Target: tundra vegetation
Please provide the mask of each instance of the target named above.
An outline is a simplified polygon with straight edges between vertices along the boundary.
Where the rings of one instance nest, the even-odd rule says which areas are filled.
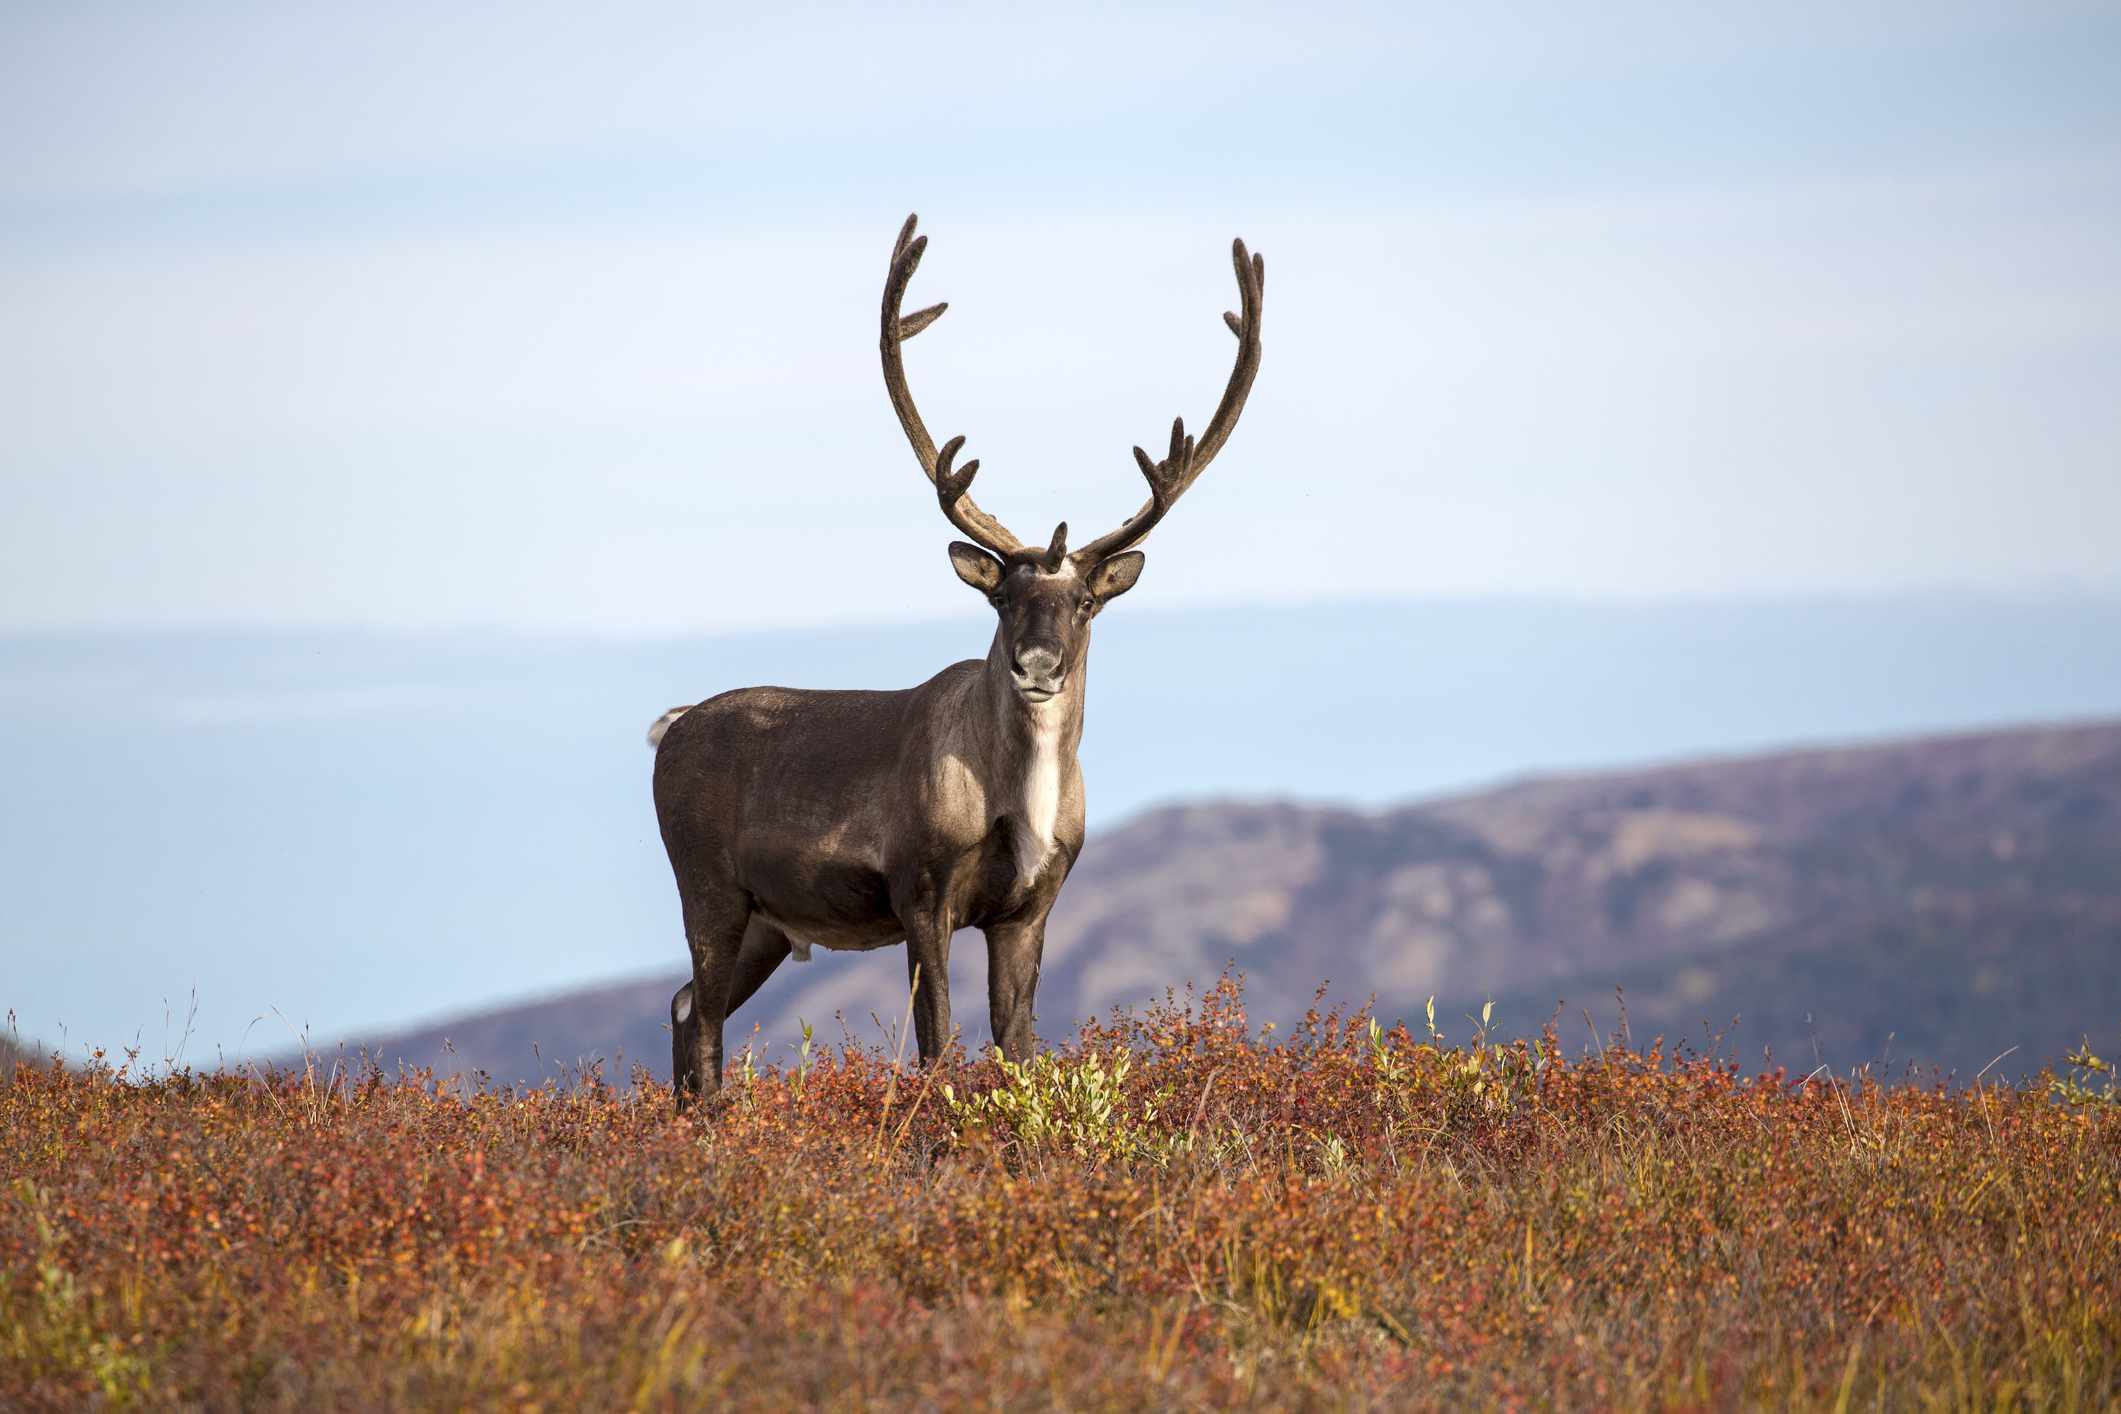
[[[2121,1110],[2106,1062],[2080,1051],[2068,1075],[1960,1086],[1746,1072],[1726,1058],[1621,1044],[1570,1057],[1548,1042],[1509,1043],[1316,1013],[1288,1037],[1247,1023],[1236,983],[1084,1029],[1069,1046],[1020,1062],[960,1055],[917,1069],[874,1051],[807,1046],[779,1063],[739,1050],[720,1111],[676,1114],[668,1087],[611,1088],[599,1074],[520,1093],[335,1066],[256,1075],[21,1063],[0,1090],[0,1404],[37,1409],[95,1403],[232,1407],[784,1407],[791,1401],[882,1405],[1137,1406],[2111,1407],[2121,1400]]]

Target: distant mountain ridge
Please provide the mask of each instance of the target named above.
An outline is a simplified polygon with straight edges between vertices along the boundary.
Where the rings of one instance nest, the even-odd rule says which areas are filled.
[[[1041,1034],[1063,1036],[1081,1019],[1242,968],[1254,1020],[1293,1020],[1327,981],[1333,999],[1375,1002],[1383,1017],[1416,1016],[1432,993],[1449,1019],[1495,998],[1502,1030],[1532,1031],[1566,998],[1569,1027],[1585,1002],[1611,1026],[1618,984],[1638,1040],[1658,1031],[1802,1063],[1919,1062],[1971,1072],[2011,1046],[2019,1069],[2054,1059],[2083,1033],[2114,1042],[2121,1009],[2121,722],[2027,728],[1540,779],[1380,812],[1280,803],[1204,803],[1160,809],[1093,836],[1054,913],[1039,996]],[[683,975],[680,962],[663,977],[590,989],[369,1042],[378,1057],[526,1080],[591,1056],[667,1071],[666,1000]],[[734,1045],[754,1030],[779,1055],[806,1017],[827,1041],[839,1040],[838,1015],[862,1038],[904,1011],[904,958],[898,949],[785,965],[731,1025]],[[983,944],[960,934],[951,963],[956,1016],[969,1046],[986,1041]]]

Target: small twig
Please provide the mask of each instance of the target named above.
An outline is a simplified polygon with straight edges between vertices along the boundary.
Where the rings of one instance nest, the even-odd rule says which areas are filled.
[[[1852,1154],[1857,1142],[1852,1116],[1837,1077],[1830,1076],[1829,1081],[1844,1117],[1844,1121],[1851,1141]],[[1828,1067],[1824,1061],[1822,1048],[1815,1027],[1810,1035],[1816,1058],[1821,1063],[1811,1075],[1815,1076]],[[1812,1027],[1812,1017],[1807,1013],[1807,1026]]]
[[[902,1143],[923,1102],[933,1083],[937,1067],[924,1067],[923,1084],[907,1114],[894,1136],[891,1151],[895,1154]]]
[[[1218,1067],[1209,1077],[1204,1085],[1187,1132],[1189,1141],[1197,1136],[1198,1127],[1204,1115],[1206,1105],[1213,1086],[1223,1067]]]
[[[1986,1091],[1981,1082],[1989,1070],[2020,1048],[2015,1045],[1994,1058],[1977,1073],[1974,1086],[1983,1119],[1993,1147],[1997,1141],[1991,1117],[1989,1113]]]
[[[881,1149],[891,1107],[894,1101],[898,1078],[902,1064],[906,1034],[911,1028],[916,995],[920,980],[921,964],[915,963],[911,975],[905,1021],[897,1040],[892,1069],[884,1104],[881,1112],[875,1146]]]
[[[2012,1054],[2019,1050],[2020,1046],[2014,1045],[1995,1057],[1978,1072],[1976,1078],[1976,1084],[1986,1075],[1989,1070]]]

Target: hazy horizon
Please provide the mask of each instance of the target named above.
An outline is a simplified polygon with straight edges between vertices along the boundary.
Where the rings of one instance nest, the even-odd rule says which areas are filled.
[[[969,615],[923,623],[648,640],[511,633],[220,631],[203,634],[0,635],[0,744],[12,786],[0,823],[0,888],[9,898],[7,996],[26,1037],[106,1044],[159,1029],[165,997],[179,1018],[194,982],[202,1003],[193,1052],[279,1054],[289,1037],[249,1028],[274,1005],[318,1039],[384,1028],[684,963],[673,895],[649,800],[645,725],[666,706],[744,684],[903,687],[984,646],[987,625]],[[1184,800],[1279,797],[1376,807],[1542,773],[2121,713],[2121,604],[1903,596],[1865,602],[1635,604],[1509,599],[1143,611],[1126,600],[1101,619],[1088,677],[1091,713],[1082,752],[1093,836],[1148,807]],[[1224,687],[1217,712],[1198,711],[1198,665],[1213,659]]]

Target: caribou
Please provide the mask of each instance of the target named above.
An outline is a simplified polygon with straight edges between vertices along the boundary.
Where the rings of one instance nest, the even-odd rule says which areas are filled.
[[[901,346],[944,314],[946,303],[901,314],[903,296],[928,244],[909,215],[894,245],[882,300],[880,348],[884,383],[897,417],[946,519],[967,538],[947,546],[955,574],[992,604],[999,620],[985,657],[956,662],[914,688],[892,691],[739,688],[666,713],[650,728],[655,809],[680,898],[692,978],[672,997],[673,1075],[680,1104],[722,1085],[724,1023],[790,955],[807,962],[813,948],[863,951],[905,942],[919,1057],[933,1062],[952,1038],[948,959],[955,930],[982,929],[988,950],[990,1030],[1003,1056],[1021,1061],[1034,1047],[1033,1010],[1048,916],[1084,842],[1084,786],[1078,761],[1091,623],[1107,604],[1136,585],[1145,561],[1139,545],[1219,453],[1237,423],[1259,367],[1264,260],[1236,240],[1231,251],[1242,307],[1223,319],[1239,343],[1234,368],[1206,429],[1196,439],[1175,419],[1163,458],[1132,449],[1150,497],[1120,527],[1071,551],[1064,521],[1043,546],[1023,542],[968,495],[980,462],[955,465],[964,437],[934,445],[908,387]]]

